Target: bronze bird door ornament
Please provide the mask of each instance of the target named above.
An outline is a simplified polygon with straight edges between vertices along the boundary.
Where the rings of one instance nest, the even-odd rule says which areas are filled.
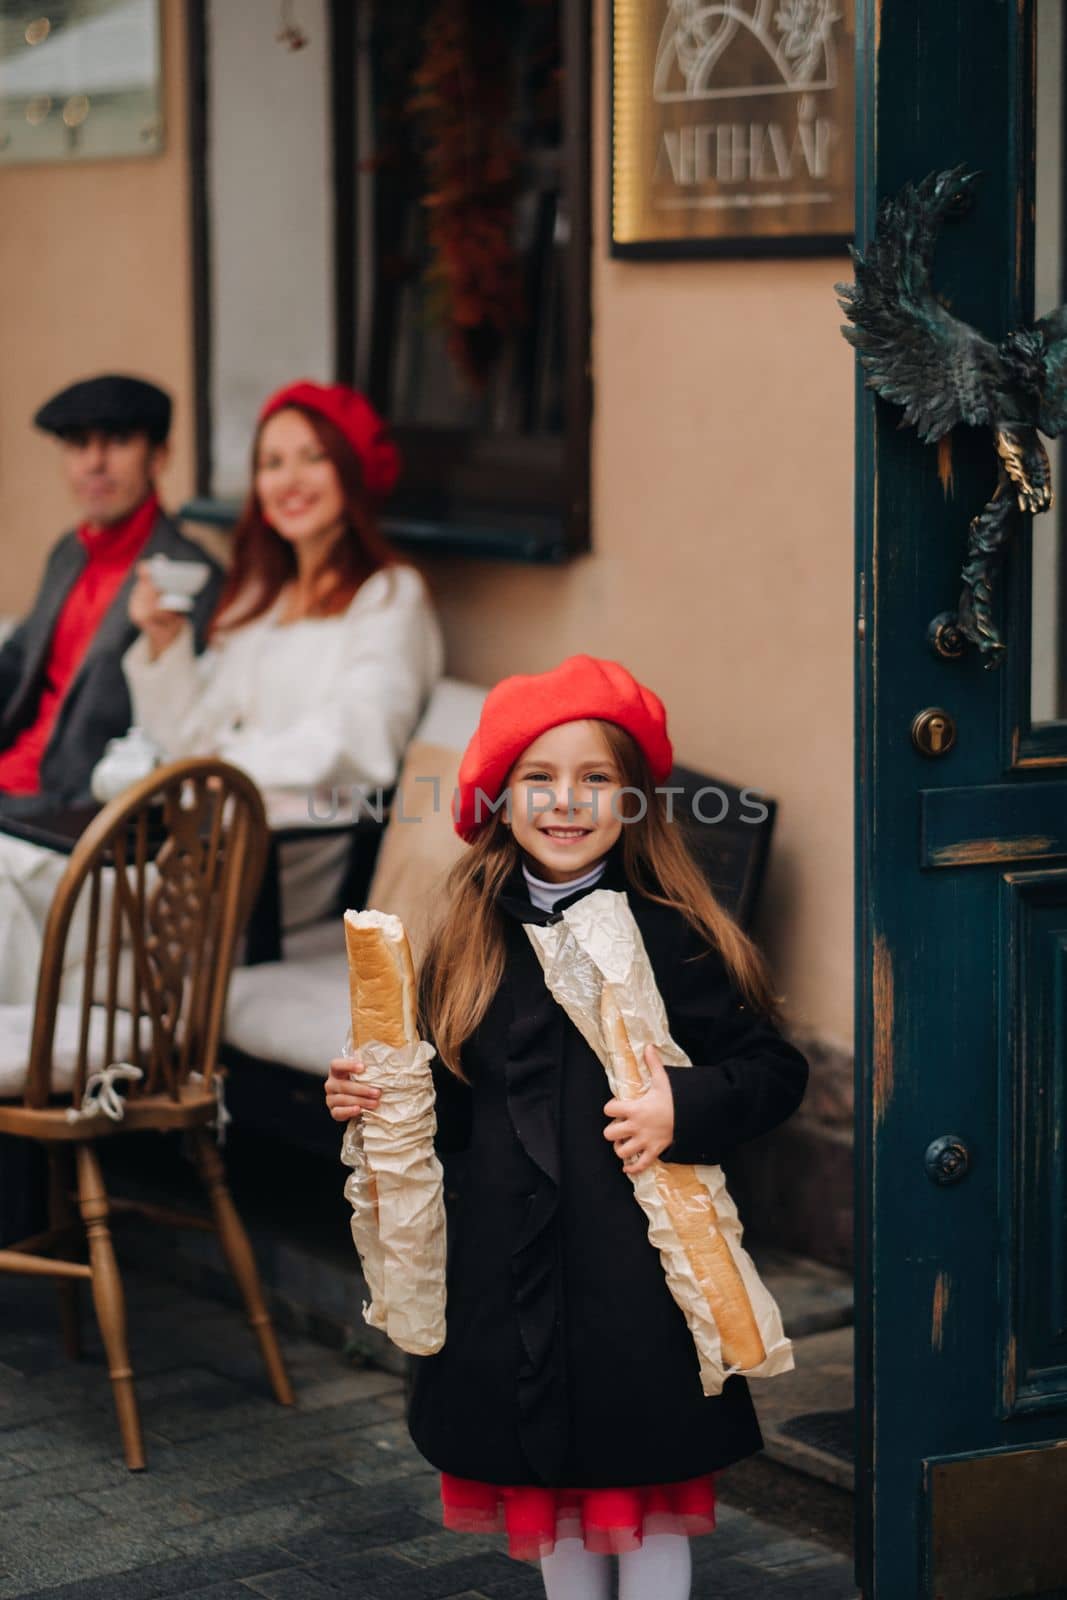
[[[935,618],[931,635],[941,654],[959,655],[966,640],[978,647],[988,668],[1000,663],[1006,647],[991,615],[995,577],[1018,514],[1046,512],[1053,503],[1050,461],[1038,433],[1056,438],[1067,425],[1067,306],[1061,306],[1028,328],[1012,331],[997,345],[948,311],[931,287],[931,264],[943,219],[959,216],[968,207],[977,174],[959,166],[908,185],[880,206],[874,234],[865,253],[852,249],[855,283],[836,285],[840,303],[850,322],[841,331],[858,352],[867,387],[903,408],[902,426],[914,425],[925,442],[938,442],[959,423],[991,429],[997,454],[997,484],[991,499],[970,524],[958,611]]]

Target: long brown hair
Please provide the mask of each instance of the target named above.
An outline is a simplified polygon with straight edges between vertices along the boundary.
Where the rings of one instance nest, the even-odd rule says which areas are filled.
[[[328,418],[301,404],[291,403],[283,409],[296,411],[307,420],[338,476],[344,504],[345,531],[330,551],[314,615],[327,616],[343,612],[362,583],[378,569],[396,564],[398,559],[379,529],[373,501],[366,489],[359,458],[337,425]],[[257,428],[252,449],[251,486],[234,533],[233,559],[211,624],[211,631],[247,623],[270,609],[284,586],[294,578],[297,568],[293,546],[266,521],[255,485],[260,439],[269,417]]]
[[[422,970],[420,998],[424,1036],[433,1040],[444,1066],[461,1078],[461,1047],[481,1022],[505,972],[504,921],[498,903],[504,885],[522,855],[512,831],[497,811],[450,873],[445,888],[443,910],[431,936]],[[631,735],[615,724],[593,721],[603,734],[628,791],[620,810],[626,819],[620,835],[625,881],[648,899],[677,910],[703,939],[720,954],[732,982],[746,1003],[773,1019],[777,1016],[777,1003],[764,957],[715,897],[688,848],[680,826],[668,820],[664,795],[656,792],[643,754]]]

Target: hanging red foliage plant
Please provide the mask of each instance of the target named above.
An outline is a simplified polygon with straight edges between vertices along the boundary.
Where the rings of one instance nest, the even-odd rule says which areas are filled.
[[[423,31],[423,59],[415,72],[409,110],[418,119],[427,181],[428,234],[432,260],[429,275],[439,292],[449,351],[460,370],[477,386],[483,388],[503,344],[525,318],[521,264],[514,243],[514,212],[521,153],[511,129],[514,66],[498,0],[438,0]]]

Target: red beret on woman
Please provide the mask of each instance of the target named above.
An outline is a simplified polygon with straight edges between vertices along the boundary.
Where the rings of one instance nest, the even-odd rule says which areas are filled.
[[[643,752],[655,783],[666,781],[674,760],[662,701],[617,662],[575,654],[550,671],[532,675],[514,675],[502,680],[490,691],[484,703],[479,724],[464,753],[459,769],[456,832],[469,843],[492,817],[487,802],[498,800],[511,770],[523,751],[540,735],[566,721],[603,720],[617,725],[629,732]]]
[[[384,420],[362,393],[343,384],[324,385],[308,380],[300,380],[284,387],[269,397],[260,410],[258,424],[262,425],[269,417],[290,406],[303,407],[325,417],[337,427],[351,446],[360,462],[366,489],[375,500],[384,500],[394,487],[400,472],[400,455]]]

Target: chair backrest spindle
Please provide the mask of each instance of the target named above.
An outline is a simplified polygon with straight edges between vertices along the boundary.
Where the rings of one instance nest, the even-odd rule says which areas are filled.
[[[247,805],[238,804],[235,808],[223,878],[220,885],[218,936],[215,956],[216,974],[226,951],[232,950],[248,905],[245,865],[248,860],[252,822]],[[215,981],[209,991],[204,1033],[211,1045],[204,1049],[202,1071],[209,1082],[215,1071],[226,996],[226,988]]]
[[[86,1079],[89,1071],[89,1047],[93,991],[91,982],[83,982],[78,1033],[78,1046],[74,1080],[74,1093],[79,1098],[84,1092]],[[85,947],[85,970],[89,975],[95,971],[97,956],[100,915],[101,887],[101,869],[98,861],[94,866],[90,877],[89,894],[88,925]]]

